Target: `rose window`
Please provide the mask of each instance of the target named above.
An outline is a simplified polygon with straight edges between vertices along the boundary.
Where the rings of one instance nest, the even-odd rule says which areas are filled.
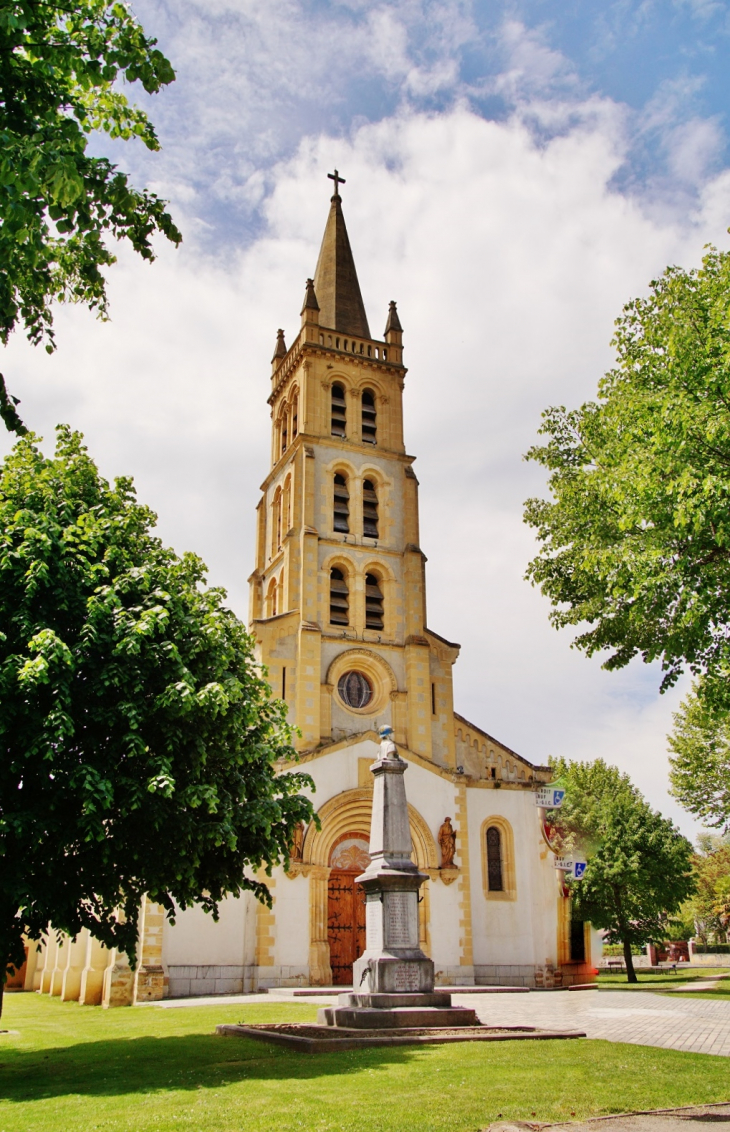
[[[361,709],[367,706],[372,698],[372,688],[367,678],[360,672],[352,671],[342,675],[338,682],[338,693],[343,702],[350,708]]]

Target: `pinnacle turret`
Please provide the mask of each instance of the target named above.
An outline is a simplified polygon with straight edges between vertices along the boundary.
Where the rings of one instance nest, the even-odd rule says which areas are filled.
[[[390,331],[395,331],[402,332],[403,329],[399,318],[395,301],[390,301],[388,317],[384,333],[386,337]]]
[[[280,359],[286,356],[287,350],[285,342],[284,333],[283,329],[279,329],[277,332],[277,340],[275,350],[272,359],[272,364],[277,362]]]
[[[313,279],[307,278],[306,285],[305,296],[302,309],[300,313],[304,315],[306,310],[312,310],[319,311],[320,307],[316,295],[314,283]]]

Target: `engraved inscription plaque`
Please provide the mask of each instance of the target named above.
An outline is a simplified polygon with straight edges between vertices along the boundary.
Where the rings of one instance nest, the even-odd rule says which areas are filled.
[[[366,945],[368,950],[381,949],[383,945],[383,926],[382,922],[383,916],[383,905],[378,894],[373,898],[368,898],[366,906]]]
[[[417,966],[404,962],[395,964],[394,977],[394,988],[396,993],[401,992],[417,992],[419,989],[419,970]]]
[[[388,945],[396,947],[409,947],[418,944],[412,938],[413,930],[412,915],[416,902],[416,894],[408,892],[391,892],[386,895],[386,940]]]

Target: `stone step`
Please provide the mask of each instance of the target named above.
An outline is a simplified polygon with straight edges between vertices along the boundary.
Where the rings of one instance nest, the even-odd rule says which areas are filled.
[[[338,1007],[386,1009],[391,1009],[404,1007],[413,1008],[431,1008],[446,1009],[452,1007],[451,993],[434,991],[429,993],[344,993],[338,995]]]
[[[341,1007],[322,1007],[318,1012],[318,1024],[351,1029],[376,1029],[381,1030],[405,1028],[437,1028],[479,1025],[479,1021],[475,1010],[465,1007],[440,1008],[436,1007],[398,1007],[393,1009],[353,1008]]]

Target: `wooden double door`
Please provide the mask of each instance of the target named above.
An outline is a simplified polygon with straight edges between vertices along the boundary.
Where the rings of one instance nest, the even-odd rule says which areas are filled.
[[[328,885],[328,938],[330,950],[330,962],[334,985],[351,986],[353,979],[353,963],[364,953],[366,937],[364,891],[354,880],[363,870],[359,868],[355,870],[332,869]]]

